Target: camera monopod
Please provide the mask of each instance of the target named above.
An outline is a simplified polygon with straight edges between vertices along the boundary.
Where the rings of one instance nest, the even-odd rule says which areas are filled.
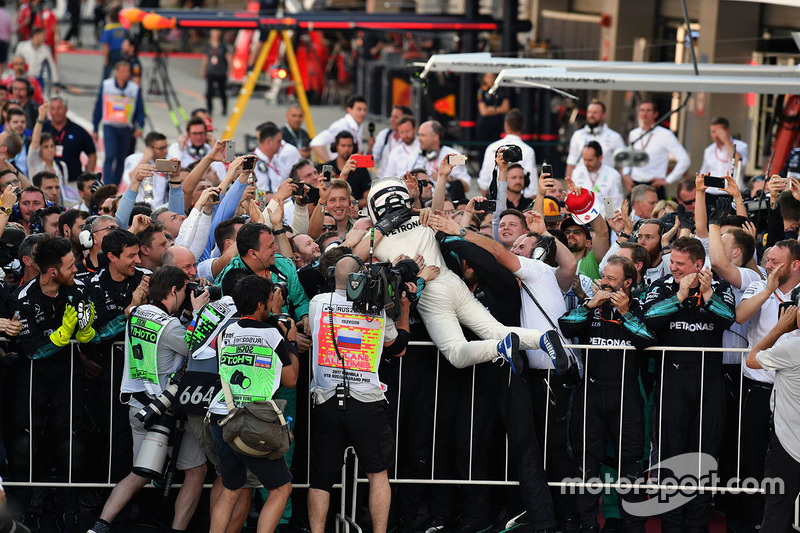
[[[163,499],[163,503],[168,503],[169,495],[177,469],[177,460],[181,445],[184,432],[184,420],[183,416],[176,416],[175,420],[173,454],[168,469],[164,478]]]

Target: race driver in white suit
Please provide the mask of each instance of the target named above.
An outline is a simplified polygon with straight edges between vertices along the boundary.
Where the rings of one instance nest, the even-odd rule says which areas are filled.
[[[548,353],[560,374],[569,368],[569,360],[555,329],[544,333],[531,329],[508,327],[497,321],[473,295],[461,279],[446,267],[434,231],[423,224],[411,208],[412,201],[404,181],[397,176],[373,181],[367,201],[368,212],[375,228],[366,234],[354,251],[365,260],[369,257],[370,239],[374,238],[374,257],[381,261],[393,261],[400,255],[414,257],[419,254],[424,258],[426,264],[440,268],[439,275],[427,283],[422,292],[417,308],[434,343],[453,366],[460,368],[493,360],[501,356],[511,363],[513,372],[523,372],[519,349],[541,349]],[[483,340],[467,342],[460,325],[466,326]]]

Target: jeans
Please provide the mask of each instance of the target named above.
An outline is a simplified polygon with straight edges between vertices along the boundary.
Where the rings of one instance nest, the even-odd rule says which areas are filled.
[[[133,129],[130,127],[123,127],[109,126],[103,125],[103,131],[105,150],[105,159],[103,169],[103,183],[118,185],[121,180],[124,167],[124,161],[127,155],[133,136]]]

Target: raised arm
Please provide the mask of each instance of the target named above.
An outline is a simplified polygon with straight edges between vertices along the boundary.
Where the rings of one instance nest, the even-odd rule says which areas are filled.
[[[498,242],[474,231],[467,229],[464,238],[489,252],[497,259],[498,263],[512,273],[518,271],[520,267],[519,257],[507,250]],[[435,214],[430,217],[429,224],[435,231],[441,231],[449,235],[457,235],[462,228],[458,223],[442,215]]]
[[[225,145],[224,141],[217,141],[209,152],[199,161],[195,167],[189,174],[183,182],[182,187],[184,195],[185,211],[192,209],[191,200],[195,189],[212,162],[224,160],[224,153]]]
[[[453,170],[454,166],[449,163],[449,155],[443,159],[439,168],[431,206],[434,211],[441,210],[443,209],[446,195],[446,185]]]

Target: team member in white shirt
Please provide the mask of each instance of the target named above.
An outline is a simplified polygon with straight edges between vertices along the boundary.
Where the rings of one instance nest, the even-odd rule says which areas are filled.
[[[155,165],[155,159],[166,159],[167,151],[167,138],[163,134],[156,132],[150,132],[145,137],[145,150],[142,152],[131,154],[124,161],[124,168],[122,177],[122,181],[128,188],[130,185],[130,173],[144,160],[147,164]],[[169,191],[168,181],[169,177],[161,172],[154,172],[152,177],[153,185],[153,200],[152,204],[154,207],[167,203]],[[145,195],[143,187],[140,187],[135,201],[144,201]]]
[[[202,118],[198,116],[189,120],[187,124],[187,138],[182,148],[177,141],[169,146],[167,158],[171,159],[175,158],[180,160],[182,168],[186,168],[194,162],[200,160],[211,151],[211,146],[207,141],[207,135],[208,133],[206,124]],[[211,167],[217,174],[220,182],[225,178],[227,171],[224,163],[220,161],[211,162]]]
[[[629,191],[635,184],[646,183],[656,187],[661,187],[679,181],[690,165],[690,157],[673,133],[669,129],[658,126],[642,137],[643,133],[651,128],[655,122],[658,113],[653,102],[644,101],[639,104],[638,115],[640,126],[630,132],[628,139],[633,148],[646,151],[649,156],[649,164],[643,167],[624,168],[622,174],[625,185]],[[676,163],[671,173],[667,174],[670,155],[675,158]]]
[[[53,57],[52,51],[49,46],[45,44],[46,36],[46,31],[42,28],[34,28],[31,35],[31,39],[27,41],[22,41],[17,44],[14,55],[24,58],[27,66],[28,73],[41,81],[43,74],[43,66],[47,62],[53,84],[54,82],[56,93],[60,92],[59,80],[59,73]]]
[[[259,129],[259,143],[254,152],[258,158],[254,172],[256,179],[256,185],[258,189],[263,189],[274,192],[284,180],[289,179],[292,167],[302,158],[298,149],[292,145],[282,140],[281,130],[276,124],[268,122]]]
[[[575,131],[571,137],[567,159],[566,176],[572,176],[574,170],[581,162],[584,147],[591,141],[596,141],[602,147],[602,151],[606,156],[602,164],[613,168],[614,164],[613,156],[615,149],[626,146],[624,140],[619,133],[611,129],[605,124],[606,108],[602,102],[594,101],[587,106],[586,113],[586,123],[584,127]]]
[[[748,144],[740,140],[731,138],[729,121],[723,117],[718,117],[712,120],[710,127],[710,135],[713,142],[704,150],[703,161],[700,171],[700,175],[707,174],[718,177],[722,177],[729,173],[734,176],[732,159],[734,152],[737,161],[741,160],[743,167],[747,164],[749,157],[749,149]],[[725,194],[724,190],[710,186],[706,191],[709,194],[718,195]],[[744,189],[744,183],[740,181],[737,185],[740,189]]]
[[[441,144],[441,138],[444,132],[442,125],[437,121],[428,121],[421,124],[418,129],[418,138],[420,150],[410,168],[424,168],[429,177],[438,176],[440,167],[444,158],[451,154],[459,154],[453,148]],[[458,165],[453,170],[448,179],[448,195],[455,200],[460,196],[452,191],[455,180],[459,180],[463,185],[463,192],[469,192],[471,179],[464,165]]]
[[[376,177],[403,176],[408,171],[412,170],[420,151],[420,146],[416,134],[416,123],[414,118],[409,115],[405,115],[398,120],[397,132],[400,137],[400,143],[392,149],[392,151],[386,158],[386,165],[383,173],[378,172]]]
[[[345,130],[349,131],[353,136],[356,141],[360,143],[363,139],[363,125],[367,110],[367,101],[362,95],[352,95],[347,99],[346,104],[347,114],[342,118],[335,121],[326,129],[316,135],[311,141],[310,145],[314,156],[320,161],[327,161],[334,158],[336,154],[330,148],[338,132]]]
[[[389,121],[389,127],[385,128],[378,132],[370,146],[370,152],[374,157],[377,176],[382,177],[387,175],[386,170],[390,160],[390,155],[393,149],[403,143],[403,142],[397,130],[400,119],[404,116],[414,114],[407,106],[395,105],[392,110]]]
[[[572,179],[575,185],[592,190],[595,194],[599,194],[603,198],[609,196],[614,197],[614,209],[620,209],[624,198],[622,179],[619,173],[615,169],[604,164],[603,149],[597,141],[591,140],[584,148],[582,154],[583,165],[577,166],[572,174]]]
[[[492,172],[495,167],[495,158],[497,151],[501,146],[510,145],[517,145],[522,150],[522,159],[519,163],[524,171],[530,178],[530,183],[523,193],[526,198],[535,198],[538,187],[538,175],[536,165],[535,152],[521,137],[525,124],[524,117],[518,109],[512,109],[505,115],[505,136],[489,145],[486,149],[478,179],[478,184],[483,195],[487,194],[492,178]]]

